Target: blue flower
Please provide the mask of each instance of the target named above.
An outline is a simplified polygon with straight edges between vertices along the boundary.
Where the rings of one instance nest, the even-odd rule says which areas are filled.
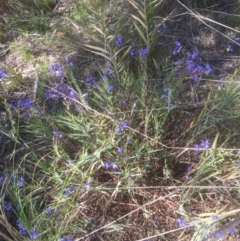
[[[32,237],[31,238],[35,239],[39,237],[39,235],[36,231],[32,230],[28,232],[30,233],[28,234]]]
[[[123,148],[119,147],[117,147],[117,152],[121,154],[123,153]]]
[[[167,28],[167,26],[165,22],[163,22],[161,26],[156,30],[156,32],[161,33]]]
[[[25,104],[23,100],[19,99],[21,100],[18,100],[18,107],[24,107]]]
[[[119,34],[117,37],[117,38],[115,42],[116,46],[119,47],[122,45],[122,35]]]
[[[69,195],[72,191],[70,187],[67,187],[64,191],[64,195]]]
[[[182,228],[186,226],[186,222],[181,216],[180,218],[176,218],[178,219],[176,220],[179,226]]]
[[[58,140],[62,139],[62,133],[56,130],[53,130],[53,133],[52,131],[54,138],[55,136]]]
[[[12,207],[11,204],[6,204],[4,207],[6,211],[10,211]]]
[[[52,214],[53,210],[51,207],[47,207],[46,210],[46,214],[49,214],[47,215]]]
[[[108,161],[105,161],[104,163],[103,161],[103,165],[107,170],[111,165],[112,164]]]
[[[128,137],[127,144],[130,145],[132,144],[132,140],[129,138]]]
[[[108,86],[108,90],[111,94],[114,88],[112,85],[110,85]]]
[[[138,102],[138,99],[136,99],[133,104],[133,108],[135,108]]]
[[[175,41],[174,44],[175,44],[175,48],[172,53],[173,56],[174,54],[174,56],[180,53],[181,47],[182,47],[180,42],[179,41]]]
[[[61,78],[62,77],[64,72],[63,69],[62,65],[58,63],[56,63],[51,65],[50,65],[49,69],[50,71],[55,73],[55,75],[57,78]]]
[[[111,165],[113,170],[118,170],[119,168],[119,166],[115,163],[114,163]]]
[[[15,107],[16,106],[12,103],[10,103],[9,106],[10,109],[14,109]]]
[[[148,49],[144,48],[140,48],[142,49],[138,49],[140,50],[138,51],[140,56],[143,57],[145,57],[148,53]]]
[[[210,144],[211,143],[207,140],[202,140],[200,146],[201,144],[201,147],[206,149],[209,148]]]
[[[54,211],[54,215],[58,215],[60,211],[57,209]]]
[[[70,62],[68,57],[65,57],[66,62],[68,63],[71,68],[72,66],[73,68],[74,64],[71,60]]]
[[[215,238],[219,238],[223,237],[224,234],[223,231],[220,230],[216,232],[215,237]]]
[[[137,51],[134,47],[130,50],[129,54],[132,56],[132,57],[136,55]]]
[[[88,76],[85,81],[87,89],[88,88],[95,87],[97,84],[95,80],[94,80],[92,76]]]
[[[174,43],[176,47],[181,47],[181,43],[179,41],[175,41]]]
[[[102,76],[103,81],[107,81],[108,79],[109,78],[105,75]]]
[[[227,52],[233,52],[233,48],[231,44],[227,44]]]
[[[21,223],[20,222],[19,220],[16,222],[20,233],[23,235],[26,235],[27,234],[26,229],[25,229],[23,224]]]
[[[116,133],[120,133],[122,131],[127,128],[130,122],[127,120],[122,121],[119,125],[119,126],[116,131]]]
[[[205,67],[205,72],[204,72],[207,76],[212,70],[212,68],[208,65],[210,64],[206,64]]]
[[[218,216],[216,215],[211,215],[211,219],[213,220],[217,220],[218,218]]]
[[[0,71],[0,78],[3,78],[5,74],[4,73],[1,69]]]
[[[70,237],[65,238],[67,237],[63,237],[58,241],[73,241],[73,239],[74,238]]]
[[[23,118],[28,121],[32,118],[31,117],[28,112],[24,112],[23,114]]]
[[[233,234],[237,231],[236,230],[235,227],[231,227],[229,230],[230,233]]]
[[[17,183],[18,188],[19,187],[23,186],[25,181],[23,177],[21,176]]]

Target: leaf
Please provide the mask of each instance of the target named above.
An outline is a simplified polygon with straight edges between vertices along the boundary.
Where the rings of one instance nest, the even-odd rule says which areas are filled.
[[[139,34],[142,38],[146,44],[147,46],[147,39],[146,39],[141,31],[138,26],[134,23],[134,25],[137,30]]]
[[[121,59],[122,62],[124,58],[125,58],[132,48],[132,46],[129,46],[128,48],[123,55]]]
[[[103,35],[104,38],[105,36],[105,35],[100,28],[99,29],[96,25],[92,24],[91,25],[92,27],[101,34]]]
[[[141,19],[136,16],[131,14],[131,16],[141,24],[145,29],[146,30],[147,30],[147,26],[145,25]]]
[[[88,48],[101,51],[102,52],[109,54],[109,52],[104,49],[100,47],[89,45],[83,45],[86,46]]]
[[[135,4],[138,4],[134,2],[129,0],[129,2],[135,9],[139,9],[139,7]]]

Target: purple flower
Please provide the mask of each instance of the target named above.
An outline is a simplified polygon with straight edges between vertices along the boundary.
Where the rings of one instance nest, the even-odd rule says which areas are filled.
[[[180,42],[179,41],[175,41],[175,43],[174,41],[175,47],[172,53],[173,56],[174,54],[174,56],[178,54],[179,52],[180,54],[181,47],[182,47]]]
[[[103,81],[107,81],[108,79],[109,78],[105,75],[102,76]]]
[[[17,183],[18,188],[19,187],[23,186],[25,181],[23,177],[21,176]]]
[[[71,60],[70,62],[68,57],[65,57],[66,62],[68,63],[71,68],[72,66],[73,68],[74,64]]]
[[[206,64],[205,67],[205,72],[204,72],[207,76],[212,70],[212,68],[208,65],[210,64]]]
[[[27,97],[24,101],[24,107],[29,108],[31,107],[32,103],[32,101],[28,98]]]
[[[92,76],[88,76],[85,81],[87,89],[88,88],[95,87],[97,84],[93,77]]]
[[[132,143],[131,139],[128,139],[127,142],[128,145],[131,145]]]
[[[169,91],[169,88],[168,87],[164,87],[163,91],[166,93],[170,92]]]
[[[123,152],[123,148],[119,147],[117,147],[117,152],[120,154],[124,153]]]
[[[64,191],[64,195],[69,195],[72,191],[70,187],[67,187]]]
[[[111,94],[114,88],[112,85],[110,85],[108,86],[108,90]]]
[[[45,98],[48,99],[62,100],[66,102],[67,102],[68,105],[71,105],[74,101],[78,101],[79,99],[77,93],[69,86],[65,84],[56,84],[56,85],[49,89],[45,94]]]
[[[233,52],[233,48],[231,44],[227,44],[227,51],[229,52]]]
[[[110,168],[111,164],[109,161],[107,161],[103,162],[104,169],[105,167],[106,169]]]
[[[237,231],[236,230],[235,227],[231,227],[229,230],[230,233],[233,234]]]
[[[89,182],[87,182],[85,186],[86,189],[89,189],[91,187],[91,183]]]
[[[54,138],[55,136],[58,140],[62,139],[62,133],[56,130],[53,130],[53,133],[52,131]]]
[[[24,103],[25,104],[23,100],[18,100],[18,107],[21,107],[19,108],[24,107]]]
[[[186,222],[181,216],[180,218],[176,218],[178,219],[176,220],[179,226],[182,228],[186,226]]]
[[[21,223],[20,223],[19,219],[16,223],[18,227],[19,231],[22,235],[26,235],[27,233],[25,229],[23,224]]]
[[[167,28],[167,26],[165,22],[163,22],[161,26],[156,30],[156,32],[161,33]]]
[[[137,100],[135,100],[133,104],[133,108],[135,108],[138,102],[138,98]]]
[[[210,144],[211,143],[207,140],[202,140],[200,145],[201,147],[206,149],[209,148]]]
[[[39,235],[36,231],[32,230],[29,232],[29,236],[30,234],[31,238],[36,239],[40,236]]]
[[[0,71],[0,78],[3,78],[5,74],[4,73],[1,69]]]
[[[119,166],[115,163],[114,163],[111,165],[113,170],[118,170],[119,168]]]
[[[46,214],[49,214],[47,215],[52,214],[53,210],[51,207],[47,207],[46,210]]]
[[[51,71],[49,72],[54,72],[56,77],[59,78],[61,78],[62,77],[64,72],[63,69],[62,65],[58,63],[57,63],[50,65],[49,69]]]
[[[6,204],[4,207],[6,211],[10,211],[12,207],[11,204]]]
[[[134,47],[130,50],[129,54],[132,56],[132,57],[136,55],[137,51]]]
[[[16,106],[12,103],[10,103],[9,106],[10,109],[14,109],[15,107]]]
[[[174,43],[176,47],[181,47],[181,43],[179,41],[175,41]]]
[[[140,48],[142,49],[138,49],[140,50],[138,51],[140,56],[143,57],[145,57],[148,53],[148,49]]]
[[[122,36],[120,33],[117,37],[116,41],[115,42],[116,46],[119,47],[122,45]]]
[[[223,231],[220,230],[216,232],[215,237],[215,238],[219,238],[223,237],[224,234]]]
[[[197,82],[198,78],[198,76],[197,75],[193,75],[193,81],[196,82]]]
[[[24,112],[23,114],[23,118],[27,121],[28,121],[32,118],[31,117],[28,112]]]
[[[4,177],[2,176],[0,176],[0,181],[1,183],[4,179]]]
[[[122,131],[127,128],[130,122],[127,120],[123,120],[125,121],[120,122],[119,126],[116,131],[117,134],[118,132],[118,134]]]
[[[54,211],[54,215],[58,215],[59,214],[59,210],[57,209],[55,210]]]
[[[218,216],[216,215],[211,215],[211,219],[213,220],[217,220],[218,218]]]
[[[74,238],[70,237],[65,238],[67,237],[63,237],[58,241],[73,241],[73,239]]]

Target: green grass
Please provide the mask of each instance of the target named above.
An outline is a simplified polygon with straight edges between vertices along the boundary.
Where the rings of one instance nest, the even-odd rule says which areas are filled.
[[[12,34],[1,67],[4,74],[0,80],[0,105],[1,181],[0,199],[2,212],[0,235],[5,240],[48,240],[52,241],[65,240],[110,240],[202,240],[220,228],[229,235],[231,226],[226,226],[239,212],[239,133],[239,76],[237,68],[227,69],[225,63],[230,63],[232,55],[239,55],[238,47],[233,45],[234,52],[223,52],[230,40],[222,38],[222,46],[216,45],[213,53],[225,58],[213,61],[206,54],[207,45],[202,49],[196,45],[196,39],[192,31],[186,27],[189,21],[199,20],[196,10],[203,15],[207,8],[209,14],[202,19],[201,28],[205,28],[214,12],[211,1],[204,1],[203,5],[185,1],[186,9],[177,1],[171,4],[166,1],[145,0],[141,1],[96,1],[67,1],[62,5],[49,1],[25,2],[19,5],[10,0],[9,25],[4,29],[5,33]],[[223,23],[235,28],[232,23],[238,22],[238,15],[232,21]],[[207,25],[207,30],[218,30],[219,25]],[[21,14],[17,20],[14,16],[15,10]],[[198,47],[201,60],[194,47]],[[213,69],[208,73],[207,64]],[[239,36],[237,30],[232,38]],[[180,47],[174,42],[180,40]],[[52,13],[54,8],[59,15]],[[188,57],[195,52],[195,57]],[[8,211],[7,204],[12,205]]]

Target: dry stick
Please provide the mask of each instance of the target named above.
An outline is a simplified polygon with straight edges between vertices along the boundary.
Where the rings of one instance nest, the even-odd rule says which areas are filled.
[[[174,192],[169,194],[162,197],[162,196],[141,206],[134,210],[113,221],[93,231],[88,234],[87,234],[82,237],[75,240],[76,241],[82,240],[91,235],[109,226],[126,217],[136,212],[140,209],[144,208],[144,207],[152,204],[160,200],[163,200],[168,197],[172,195]]]

